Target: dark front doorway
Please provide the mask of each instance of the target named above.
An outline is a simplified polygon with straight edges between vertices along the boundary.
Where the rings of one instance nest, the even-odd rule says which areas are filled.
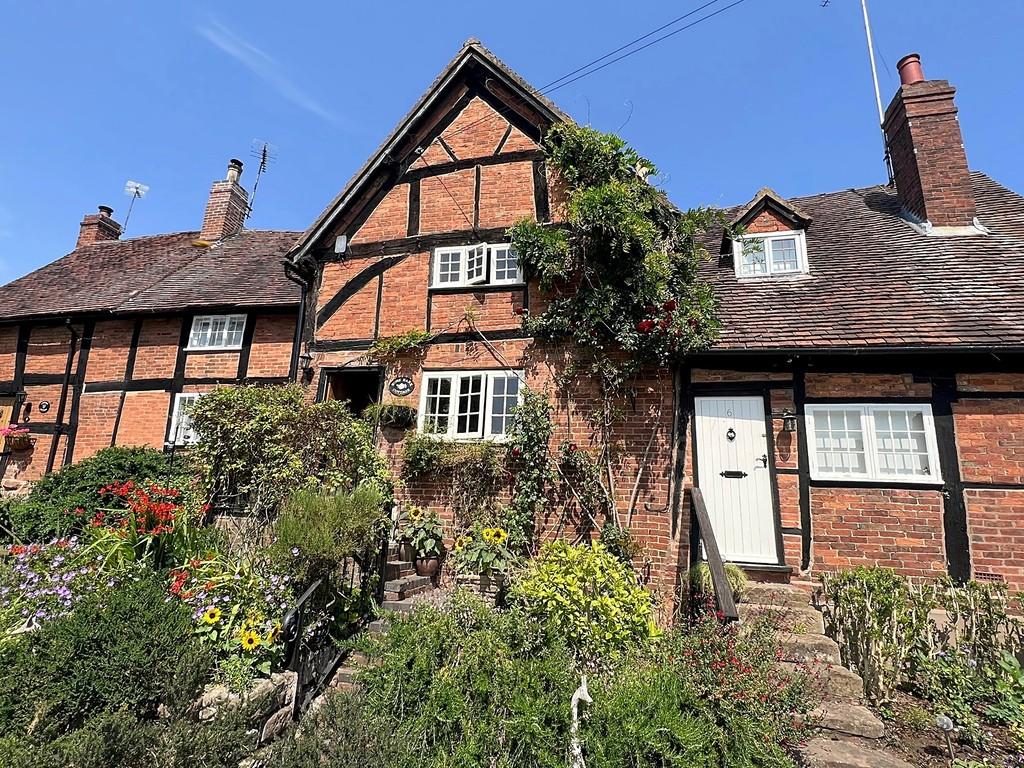
[[[369,405],[380,401],[383,378],[383,371],[379,368],[342,368],[340,369],[328,369],[323,372],[320,397],[324,400],[337,400],[348,401],[351,410],[356,414],[360,414]]]

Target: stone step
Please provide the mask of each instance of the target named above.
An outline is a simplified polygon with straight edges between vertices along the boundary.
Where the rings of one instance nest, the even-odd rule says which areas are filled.
[[[784,634],[779,637],[779,643],[782,660],[793,662],[823,662],[836,665],[841,663],[839,647],[832,639],[819,634]]]
[[[805,761],[807,768],[915,768],[912,765],[895,755],[877,748],[864,741],[847,738],[834,740],[822,735],[811,740],[801,751]]]
[[[401,560],[391,560],[386,564],[385,577],[386,581],[396,580],[414,573],[414,566],[412,562]]]
[[[745,622],[762,617],[768,618],[776,626],[794,634],[824,634],[824,624],[821,612],[810,606],[763,605],[754,603],[742,603],[738,605],[739,618]]]
[[[376,635],[385,634],[387,631],[387,623],[384,619],[378,618],[368,624],[366,630],[368,633]]]
[[[782,669],[791,673],[807,673],[812,677],[813,685],[818,695],[828,700],[859,702],[864,698],[863,681],[859,675],[839,665],[809,665],[783,661],[778,663]]]
[[[433,584],[431,578],[427,576],[420,576],[414,574],[386,582],[384,590],[386,600],[402,600],[433,588]]]
[[[808,719],[811,723],[821,728],[832,732],[871,739],[880,739],[884,733],[884,724],[872,711],[865,706],[846,702],[827,701],[809,714]]]
[[[782,606],[811,606],[811,593],[805,588],[788,584],[753,583],[748,585],[741,599],[741,603]]]
[[[409,613],[413,611],[416,606],[415,603],[404,600],[394,600],[386,599],[382,602],[381,606],[384,610],[405,613]]]

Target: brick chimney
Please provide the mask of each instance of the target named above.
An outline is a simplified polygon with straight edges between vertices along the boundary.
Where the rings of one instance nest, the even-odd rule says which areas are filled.
[[[99,242],[119,240],[122,230],[121,225],[112,218],[113,209],[107,206],[100,205],[98,209],[98,213],[85,215],[80,224],[80,230],[75,249]]]
[[[976,208],[960,126],[954,101],[956,90],[947,80],[925,80],[919,54],[909,54],[897,63],[902,84],[887,109],[883,126],[890,154],[898,195],[905,209],[935,234],[937,228],[945,229],[971,227],[976,222]]]
[[[243,167],[241,160],[231,159],[228,165],[226,179],[213,182],[205,211],[202,228],[198,239],[207,242],[212,242],[234,234],[241,230],[248,212],[248,192],[238,183]]]

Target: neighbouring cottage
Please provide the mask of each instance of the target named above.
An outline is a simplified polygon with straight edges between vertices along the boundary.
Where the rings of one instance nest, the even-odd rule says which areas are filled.
[[[686,488],[701,487],[722,553],[761,580],[788,580],[860,564],[883,564],[913,576],[1000,580],[1024,588],[1024,400],[1024,198],[968,167],[950,83],[925,79],[916,55],[899,62],[901,85],[887,110],[885,127],[895,183],[787,200],[767,188],[728,215],[745,232],[739,242],[713,232],[702,277],[715,288],[723,330],[717,343],[676,370],[650,370],[632,385],[616,421],[615,493],[624,506],[636,495],[633,529],[646,549],[652,582],[668,596],[699,551]],[[524,385],[549,392],[554,408],[554,444],[590,442],[596,385],[567,369],[567,350],[523,336],[520,312],[546,300],[508,247],[507,228],[522,217],[558,224],[566,197],[540,146],[546,129],[569,119],[476,41],[469,41],[320,217],[302,234],[245,231],[243,213],[218,231],[119,240],[108,210],[85,220],[79,247],[65,258],[1,289],[0,391],[16,422],[27,422],[37,442],[28,454],[4,452],[5,480],[31,478],[108,444],[188,442],[185,399],[221,382],[299,380],[314,397],[348,399],[356,411],[379,400],[414,405],[419,422],[453,440],[501,439]],[[432,334],[424,348],[383,364],[368,354],[374,341],[415,330]],[[402,499],[445,509],[444,482],[425,480],[404,487]],[[379,441],[398,471],[405,433],[384,428]],[[238,206],[245,201],[235,165],[210,198],[229,188]],[[544,535],[576,530],[553,514]]]

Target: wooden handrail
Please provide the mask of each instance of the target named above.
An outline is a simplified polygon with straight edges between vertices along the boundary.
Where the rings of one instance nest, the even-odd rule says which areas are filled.
[[[693,509],[697,520],[698,534],[704,546],[705,556],[711,572],[712,582],[717,607],[728,621],[736,621],[739,617],[732,591],[725,573],[724,565],[713,530],[701,489],[693,486],[690,490]]]

